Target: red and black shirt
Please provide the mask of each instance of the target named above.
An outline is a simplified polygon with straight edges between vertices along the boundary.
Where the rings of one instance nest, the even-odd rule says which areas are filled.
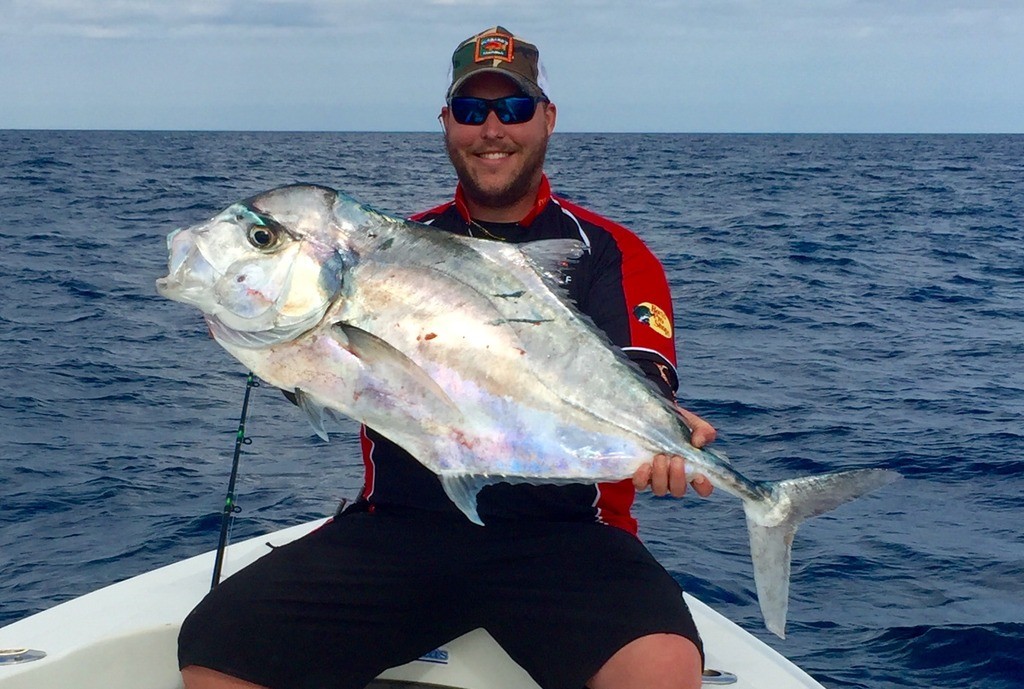
[[[677,385],[672,309],[668,285],[661,264],[641,240],[628,229],[569,202],[551,195],[549,183],[544,177],[533,210],[519,223],[485,223],[471,221],[460,185],[454,200],[412,218],[417,221],[457,234],[517,243],[565,237],[582,241],[588,249],[569,274],[568,294],[578,307],[657,384],[666,396],[673,399]],[[500,484],[485,487],[478,495],[478,512],[485,523],[495,519],[594,520],[617,526],[635,534],[637,525],[630,513],[635,491],[630,479],[614,483],[558,485]],[[366,477],[361,496],[372,509],[394,507],[456,512],[435,475],[399,447],[371,428],[364,427],[361,436]]]

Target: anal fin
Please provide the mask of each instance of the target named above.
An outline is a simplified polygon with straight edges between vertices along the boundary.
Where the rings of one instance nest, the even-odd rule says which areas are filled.
[[[443,488],[448,497],[471,522],[482,526],[483,522],[480,517],[477,510],[477,496],[482,488],[495,482],[494,479],[477,475],[459,474],[441,474],[439,477]]]

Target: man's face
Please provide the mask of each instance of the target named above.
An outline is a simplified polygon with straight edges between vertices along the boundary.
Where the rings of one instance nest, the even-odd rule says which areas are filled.
[[[446,106],[442,112],[447,152],[462,184],[469,202],[478,206],[493,209],[509,208],[529,197],[529,204],[533,202],[532,196],[540,182],[547,144],[555,123],[555,107],[551,104],[539,103],[531,121],[514,124],[502,124],[494,112],[489,112],[485,121],[479,125],[466,125],[457,123]],[[519,91],[512,81],[498,74],[484,73],[473,78],[462,87],[458,95],[488,99],[519,95]]]

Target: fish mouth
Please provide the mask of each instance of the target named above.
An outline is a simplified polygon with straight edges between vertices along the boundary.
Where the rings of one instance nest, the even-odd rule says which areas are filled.
[[[209,298],[209,286],[213,285],[220,276],[220,272],[208,261],[195,241],[192,233],[183,228],[172,231],[167,237],[168,259],[168,274],[156,280],[156,290],[162,296],[169,299],[198,306],[202,309]]]
[[[177,292],[178,283],[169,275],[157,279],[155,284],[158,294],[167,298],[174,299],[174,296]]]
[[[184,279],[180,276],[173,273],[155,280],[156,291],[162,296],[171,300],[197,306],[203,309],[208,299],[203,297],[207,290],[202,284],[194,280]]]

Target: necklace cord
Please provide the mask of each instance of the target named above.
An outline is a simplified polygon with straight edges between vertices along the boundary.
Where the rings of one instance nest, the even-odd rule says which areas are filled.
[[[476,237],[473,231],[476,228],[485,234],[488,239],[505,242],[507,239],[494,234],[476,220],[471,219],[466,222],[467,227],[467,231],[470,237]]]

